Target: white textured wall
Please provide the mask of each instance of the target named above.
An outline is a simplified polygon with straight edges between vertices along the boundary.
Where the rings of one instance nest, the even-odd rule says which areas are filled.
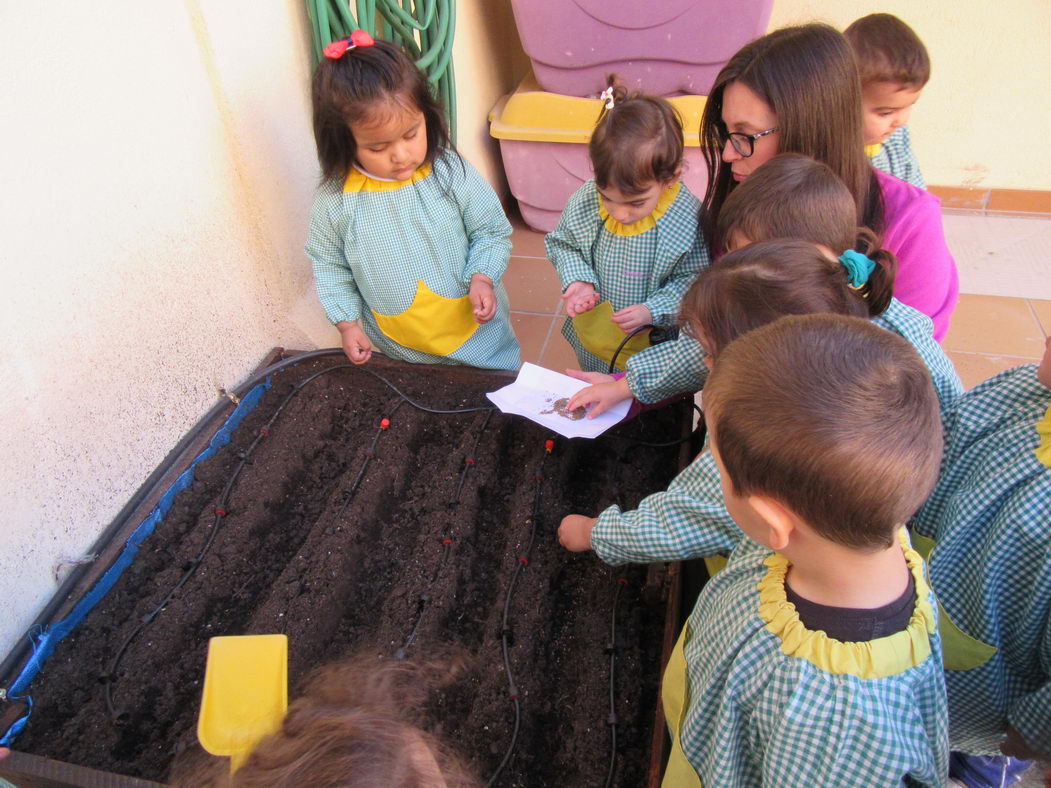
[[[950,186],[1051,190],[1051,149],[1043,132],[1051,126],[1051,100],[1047,86],[1051,69],[1051,3],[1046,0],[1008,0],[999,4],[976,0],[775,0],[769,29],[816,19],[843,29],[856,18],[875,12],[894,13],[909,24],[925,43],[932,61],[932,78],[913,111],[910,125],[912,142],[927,183]]]
[[[124,0],[90,3],[57,0],[47,3],[5,3],[0,10],[0,322],[0,657],[6,654],[56,588],[51,571],[57,561],[82,554],[177,441],[217,399],[217,390],[242,381],[273,345],[304,349],[339,344],[317,301],[303,245],[317,169],[309,118],[309,28],[303,0],[185,0],[162,3]],[[459,133],[463,151],[500,189],[503,178],[495,148],[486,136],[485,114],[497,97],[514,86],[524,67],[507,0],[461,0],[455,54],[460,104]]]
[[[315,301],[302,245],[316,169],[309,123],[307,29],[301,0],[194,0],[160,3],[125,0],[91,3],[60,0],[46,3],[5,3],[0,13],[0,266],[0,521],[0,655],[5,654],[55,589],[50,570],[57,560],[82,553],[186,430],[217,400],[217,386],[231,387],[247,376],[271,347],[329,344],[327,323]]]

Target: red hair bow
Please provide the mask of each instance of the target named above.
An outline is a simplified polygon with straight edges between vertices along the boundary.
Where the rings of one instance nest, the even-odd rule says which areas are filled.
[[[324,48],[323,53],[327,58],[334,59],[340,59],[348,49],[371,46],[375,43],[373,37],[366,31],[359,29],[352,32],[349,37],[332,42]]]

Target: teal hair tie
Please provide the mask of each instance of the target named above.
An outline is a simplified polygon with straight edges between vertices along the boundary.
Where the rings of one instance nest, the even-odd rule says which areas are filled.
[[[876,267],[875,261],[855,250],[845,250],[838,259],[847,270],[849,285],[856,289],[867,283],[870,276]]]

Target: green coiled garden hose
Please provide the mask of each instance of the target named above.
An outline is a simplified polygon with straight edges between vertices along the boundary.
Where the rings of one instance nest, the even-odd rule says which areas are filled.
[[[312,64],[316,65],[325,46],[331,42],[349,36],[354,29],[362,29],[377,37],[395,42],[405,49],[424,73],[444,106],[454,142],[456,129],[456,98],[453,68],[451,60],[455,27],[455,0],[346,0],[307,0],[307,9],[311,24],[313,43]]]

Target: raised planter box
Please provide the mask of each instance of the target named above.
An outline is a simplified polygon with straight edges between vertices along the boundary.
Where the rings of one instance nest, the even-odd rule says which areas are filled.
[[[483,393],[506,384],[508,376],[464,368],[411,366],[378,358],[359,369],[334,356],[302,362],[270,376],[270,387],[216,456],[196,464],[191,481],[113,587],[58,646],[28,690],[35,704],[27,727],[12,746],[21,752],[0,764],[0,775],[20,785],[143,785],[125,779],[164,781],[186,752],[196,749],[194,731],[209,636],[282,631],[290,636],[290,685],[309,669],[368,643],[384,651],[424,657],[441,643],[459,643],[477,667],[470,682],[447,691],[439,708],[444,731],[486,779],[506,754],[514,721],[501,654],[505,637],[521,701],[521,733],[497,785],[579,785],[602,783],[610,764],[610,625],[616,621],[614,694],[619,736],[612,785],[657,785],[664,736],[656,697],[660,671],[678,629],[678,573],[658,566],[612,570],[590,555],[573,555],[559,548],[554,532],[562,513],[597,510],[615,501],[628,508],[670,480],[692,448],[643,446],[687,435],[690,419],[687,405],[650,413],[594,441],[556,439],[529,421],[484,410],[449,414],[424,413],[403,400],[392,385],[418,403],[445,411],[488,406]],[[502,618],[510,580],[518,574],[507,625]],[[106,567],[98,565],[81,586],[92,588]]]

